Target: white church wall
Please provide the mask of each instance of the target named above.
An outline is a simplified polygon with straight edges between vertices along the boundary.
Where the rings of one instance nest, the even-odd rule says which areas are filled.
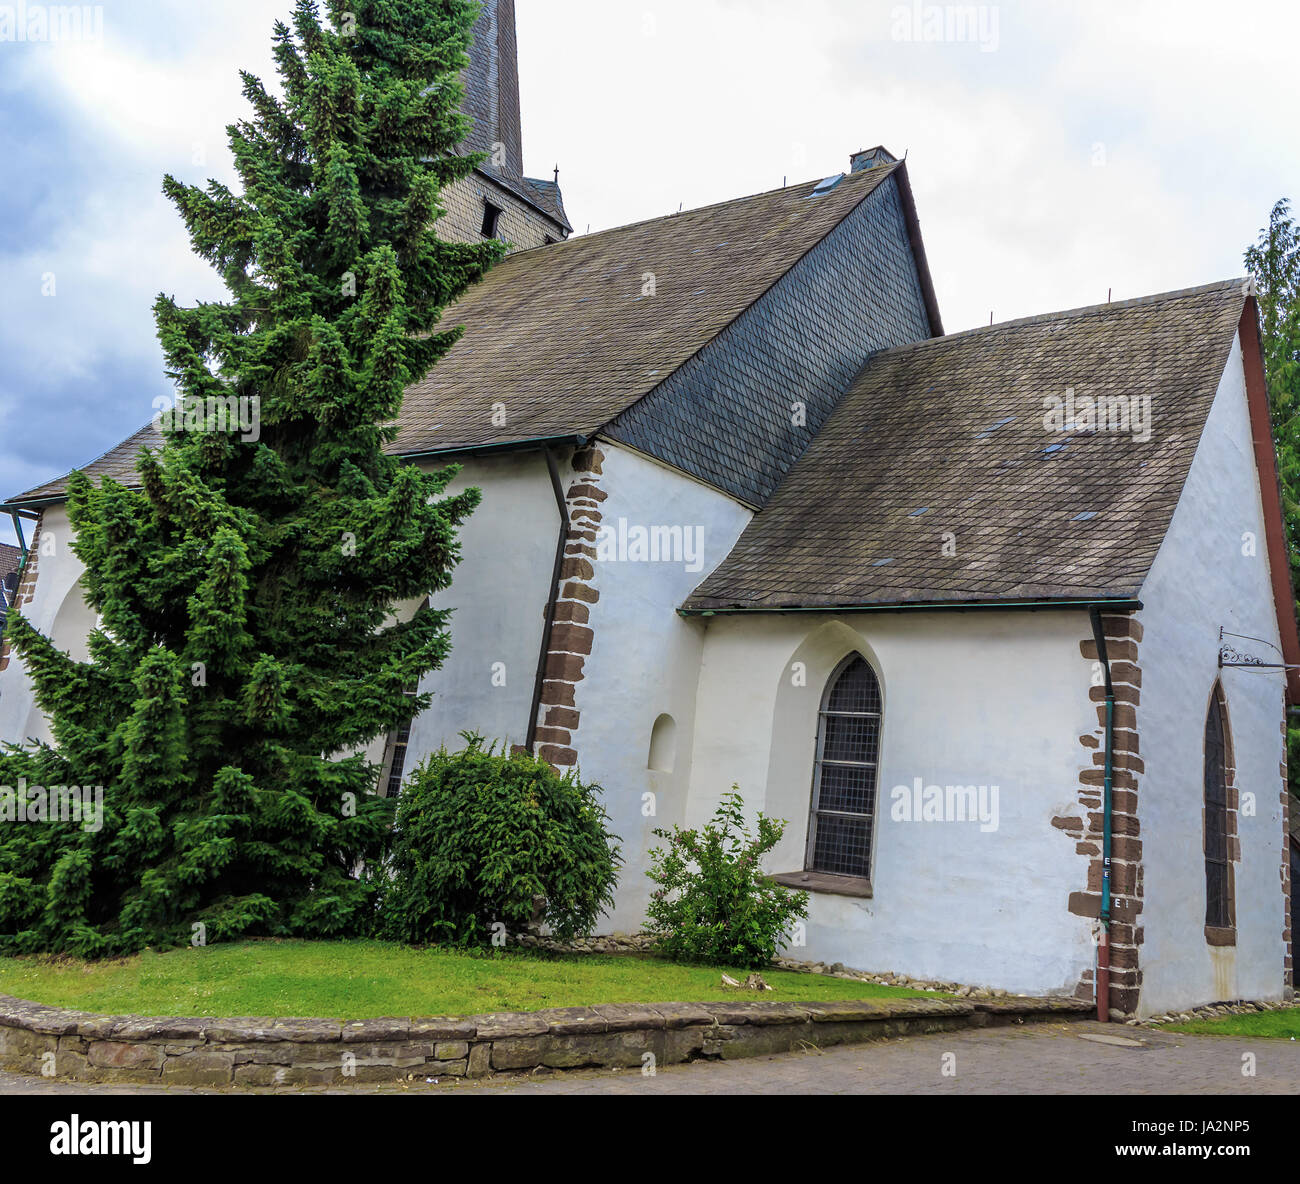
[[[96,615],[85,603],[78,583],[85,569],[70,547],[73,533],[64,505],[46,508],[41,524],[36,586],[32,601],[20,608],[23,614],[36,629],[52,639],[59,648],[81,661],[88,659],[87,636],[96,623]],[[47,721],[35,704],[34,689],[16,653],[6,669],[0,673],[0,740],[15,742],[32,740],[53,741]]]
[[[443,666],[421,682],[421,690],[436,695],[432,707],[413,722],[406,769],[445,744],[451,750],[465,746],[459,733],[471,730],[508,746],[525,742],[555,558],[560,519],[546,461],[539,452],[465,459],[447,494],[477,486],[482,492],[482,502],[460,530],[462,561],[453,574],[452,587],[434,597],[434,607],[454,610],[450,623],[452,649]]]
[[[827,681],[843,657],[856,650],[874,664],[884,701],[871,898],[811,894],[806,948],[789,950],[793,957],[1029,993],[1072,992],[1094,960],[1090,922],[1068,912],[1068,899],[1086,880],[1087,860],[1051,821],[1074,808],[1080,762],[1078,736],[1095,728],[1095,710],[1087,698],[1092,668],[1079,651],[1089,623],[1082,612],[918,613],[715,617],[709,620],[699,686],[688,825],[705,824],[723,792],[737,783],[751,815],[759,810],[790,822],[786,838],[765,869],[775,874],[804,868],[818,712]],[[907,821],[894,818],[894,787],[913,787],[918,777],[923,786],[997,786],[996,828],[960,821]]]
[[[602,524],[617,532],[622,519],[625,534],[639,527],[681,527],[702,545],[696,561],[654,562],[608,558],[595,561],[595,583],[601,598],[590,608],[594,642],[584,678],[576,687],[576,703],[583,716],[575,738],[582,776],[602,784],[612,831],[622,839],[623,860],[615,912],[600,925],[601,931],[637,931],[653,884],[647,879],[648,850],[658,843],[651,831],[684,822],[696,723],[696,693],[704,631],[701,622],[681,618],[675,611],[728,553],[753,515],[750,510],[717,491],[630,451],[602,441],[604,457],[601,487],[609,496],[601,506]],[[672,768],[651,768],[651,743],[662,715],[673,718],[673,745],[664,746],[662,723],[655,756],[660,759],[668,746],[676,752]]]
[[[1144,769],[1138,797],[1144,876],[1141,1014],[1149,1015],[1197,1004],[1240,998],[1277,1000],[1282,994],[1284,902],[1280,872],[1284,845],[1281,820],[1283,687],[1282,672],[1218,668],[1219,628],[1279,644],[1239,341],[1232,352],[1172,524],[1142,591],[1144,636],[1139,652],[1143,680],[1138,720]],[[1235,865],[1236,947],[1210,947],[1205,936],[1206,889],[1203,840],[1204,728],[1212,687],[1221,676],[1242,804],[1237,823],[1242,859]],[[1270,661],[1282,661],[1267,645],[1230,638],[1231,644]]]

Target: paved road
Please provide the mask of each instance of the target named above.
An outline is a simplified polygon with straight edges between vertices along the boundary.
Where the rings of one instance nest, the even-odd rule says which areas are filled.
[[[453,1082],[435,1087],[359,1087],[353,1092],[407,1092],[503,1095],[560,1094],[670,1095],[675,1094],[1041,1094],[1086,1092],[1102,1094],[1300,1094],[1300,1042],[1196,1036],[1079,1022],[1067,1024],[1040,1024],[907,1038],[809,1053],[664,1068],[654,1077],[643,1077],[640,1070],[592,1071],[480,1083]],[[194,1092],[133,1087],[88,1087],[0,1073],[0,1093],[133,1093]],[[1254,1076],[1243,1074],[1246,1054],[1254,1054]],[[1137,1045],[1097,1042],[1086,1037],[1139,1041]]]

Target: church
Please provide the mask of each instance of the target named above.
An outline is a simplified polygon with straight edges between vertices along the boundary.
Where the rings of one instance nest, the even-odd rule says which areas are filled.
[[[484,501],[463,529],[463,561],[437,605],[454,609],[451,657],[427,682],[433,708],[371,750],[389,793],[424,756],[472,729],[599,782],[626,860],[608,932],[638,930],[652,885],[645,874],[656,828],[702,825],[734,784],[748,808],[789,822],[766,872],[811,896],[799,958],[1023,993],[1098,999],[1101,1014],[1142,1017],[1216,1001],[1288,998],[1292,983],[1286,708],[1300,702],[1300,655],[1253,288],[1243,279],[945,334],[906,164],[882,146],[852,154],[844,173],[600,233],[573,236],[557,181],[524,176],[513,0],[486,0],[466,81],[474,147],[492,155],[475,174],[444,193],[443,237],[506,240],[512,253],[443,318],[467,331],[446,359],[407,395],[394,452],[422,467],[461,466],[454,488],[479,487]],[[37,628],[82,659],[95,621],[79,590],[61,479],[7,500],[28,549],[14,602]],[[49,737],[20,662],[0,654],[0,740]],[[131,483],[137,454],[159,440],[148,426],[83,470]]]

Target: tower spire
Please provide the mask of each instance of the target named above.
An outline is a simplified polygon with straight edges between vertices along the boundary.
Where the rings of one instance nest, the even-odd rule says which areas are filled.
[[[474,128],[467,142],[469,148],[491,154],[483,169],[508,181],[522,182],[523,172],[516,22],[514,0],[482,0],[482,10],[474,28],[469,67],[465,76],[465,112],[474,120]]]

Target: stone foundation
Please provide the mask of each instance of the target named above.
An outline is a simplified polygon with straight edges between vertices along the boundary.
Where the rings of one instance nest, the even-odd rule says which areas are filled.
[[[1221,1019],[1232,1015],[1255,1014],[1270,1011],[1293,1009],[1296,1005],[1292,992],[1287,991],[1288,997],[1280,1001],[1240,1001],[1207,1005],[1180,1012],[1172,1012],[1153,1017],[1142,1021],[1143,1026],[1158,1027],[1165,1024],[1184,1023],[1193,1021]]]
[[[1039,1019],[1086,1019],[1091,1008],[1078,1001],[1005,999],[982,1001],[919,999],[786,1003],[740,998],[733,1002],[608,1005],[465,1017],[375,1019],[362,1021],[271,1019],[163,1019],[92,1015],[0,996],[0,1068],[74,1082],[223,1087],[328,1086],[490,1076],[546,1068],[626,1067],[643,1070],[700,1059],[733,1059],[896,1037]]]

